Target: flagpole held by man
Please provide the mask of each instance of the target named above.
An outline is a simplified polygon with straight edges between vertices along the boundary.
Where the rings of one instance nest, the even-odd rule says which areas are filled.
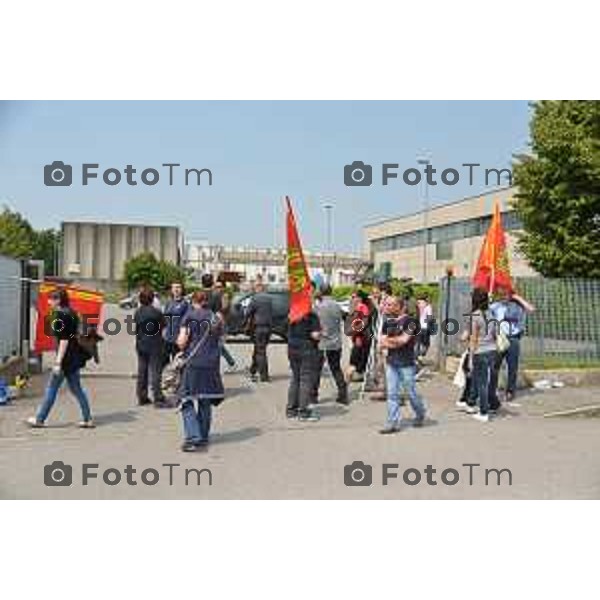
[[[316,410],[310,406],[319,367],[319,342],[321,333],[319,319],[312,306],[312,287],[298,232],[297,226],[290,198],[286,196],[287,259],[290,305],[288,318],[289,322],[288,337],[288,356],[291,372],[286,413],[288,418],[304,421],[319,421],[319,416]]]

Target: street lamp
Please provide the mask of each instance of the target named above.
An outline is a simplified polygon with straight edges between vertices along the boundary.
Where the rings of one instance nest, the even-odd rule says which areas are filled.
[[[330,255],[330,259],[327,272],[328,278],[328,283],[331,283],[333,268],[333,213],[334,205],[330,202],[325,202],[322,207],[325,211],[326,219],[326,250]]]
[[[424,210],[423,211],[423,254],[422,277],[422,282],[427,284],[427,249],[428,241],[429,219],[430,204],[429,199],[429,188],[427,179],[426,177],[424,185],[425,189],[423,203]],[[431,163],[430,158],[425,156],[421,156],[416,159],[418,164],[425,167]]]

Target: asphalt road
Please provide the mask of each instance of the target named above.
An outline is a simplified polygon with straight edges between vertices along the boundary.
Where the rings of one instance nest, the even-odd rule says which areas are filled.
[[[30,430],[24,423],[40,400],[42,380],[34,382],[30,396],[0,409],[0,498],[124,499],[193,498],[279,499],[401,499],[475,499],[510,498],[521,499],[600,498],[600,470],[597,456],[600,449],[600,420],[582,418],[543,418],[544,412],[572,406],[588,405],[597,401],[599,389],[564,389],[523,395],[522,406],[484,426],[455,409],[456,391],[445,378],[435,377],[419,386],[429,405],[433,421],[422,430],[409,427],[393,437],[377,434],[385,415],[384,403],[357,399],[358,388],[353,389],[355,400],[348,409],[333,404],[334,388],[330,378],[322,384],[321,422],[301,423],[284,418],[288,375],[284,345],[275,345],[270,349],[273,383],[252,385],[242,373],[224,376],[229,398],[216,410],[211,448],[203,454],[182,454],[179,449],[181,433],[180,416],[176,411],[135,406],[134,381],[130,376],[135,364],[131,338],[123,334],[107,340],[102,352],[103,363],[85,377],[98,427],[88,432],[76,427],[79,416],[75,400],[63,391],[45,430]],[[45,486],[44,467],[56,460],[72,466],[72,486]],[[372,484],[367,486],[345,486],[345,467],[357,461],[371,465]],[[243,363],[248,360],[249,346],[237,345],[231,347]],[[83,463],[99,466],[86,468],[91,478],[83,485]],[[352,469],[353,476],[369,478],[368,466],[362,472]],[[501,474],[501,486],[495,470],[511,470]],[[384,486],[384,463],[388,479]]]

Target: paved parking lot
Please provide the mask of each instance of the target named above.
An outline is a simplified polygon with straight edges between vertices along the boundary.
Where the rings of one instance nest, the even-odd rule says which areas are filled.
[[[455,391],[445,378],[436,377],[420,385],[431,410],[432,422],[422,430],[410,428],[394,436],[380,436],[377,432],[384,418],[384,403],[356,399],[348,409],[335,404],[333,383],[327,378],[322,387],[321,421],[313,424],[286,420],[287,365],[284,345],[275,345],[270,348],[273,378],[272,384],[251,384],[242,373],[224,376],[229,398],[216,410],[213,441],[208,453],[188,455],[180,452],[180,417],[176,411],[135,406],[134,381],[130,376],[135,362],[131,339],[123,335],[108,340],[103,350],[104,363],[84,380],[89,390],[98,427],[88,432],[75,427],[79,416],[75,401],[63,391],[47,429],[31,431],[23,422],[39,402],[42,380],[34,382],[32,395],[0,409],[0,498],[150,498],[342,498],[420,498],[445,499],[478,498],[600,498],[600,471],[597,458],[600,447],[600,420],[581,418],[543,418],[547,410],[595,403],[599,389],[565,389],[524,395],[521,409],[506,413],[492,423],[483,425],[454,409]],[[44,466],[58,460],[72,466],[73,485],[64,487],[44,486]],[[365,463],[364,476],[371,465],[372,486],[345,486],[344,467],[357,461]],[[142,471],[155,468],[160,479],[153,486],[142,482]],[[403,478],[404,471],[414,469],[420,472],[420,484],[408,485]],[[98,465],[87,470],[98,476],[82,486],[83,463]],[[246,362],[250,347],[236,344],[231,349]],[[485,469],[511,470],[512,486],[505,470],[498,486],[496,470],[490,472],[487,486]],[[117,469],[106,475],[111,482],[120,474],[121,482],[110,486],[102,480],[106,469]],[[127,484],[127,464],[137,471],[128,476],[138,485]],[[149,470],[143,477],[151,484],[156,476]],[[419,474],[409,471],[406,478],[413,483]],[[384,463],[390,479],[383,486]]]

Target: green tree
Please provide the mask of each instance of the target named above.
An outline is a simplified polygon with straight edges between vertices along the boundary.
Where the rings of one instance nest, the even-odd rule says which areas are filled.
[[[6,205],[0,215],[0,254],[17,258],[32,258],[35,244],[35,232],[29,223],[20,213],[12,211]]]
[[[51,275],[58,275],[58,267],[57,263],[58,255],[58,251],[61,241],[61,234],[57,230],[51,229],[46,229],[34,232],[34,240],[32,257],[36,259],[40,259],[44,261],[45,273]]]
[[[149,286],[158,291],[166,291],[172,282],[177,280],[185,282],[186,278],[186,274],[184,270],[173,263],[162,260],[158,260],[154,254],[150,252],[146,252],[133,257],[126,262],[124,268],[124,277],[129,290],[145,285]]]
[[[514,167],[514,182],[518,189],[514,206],[524,225],[524,232],[519,239],[519,246],[534,268],[544,275],[551,277],[600,277],[600,101],[541,101],[534,104],[531,126],[531,140],[532,156],[525,158]]]

